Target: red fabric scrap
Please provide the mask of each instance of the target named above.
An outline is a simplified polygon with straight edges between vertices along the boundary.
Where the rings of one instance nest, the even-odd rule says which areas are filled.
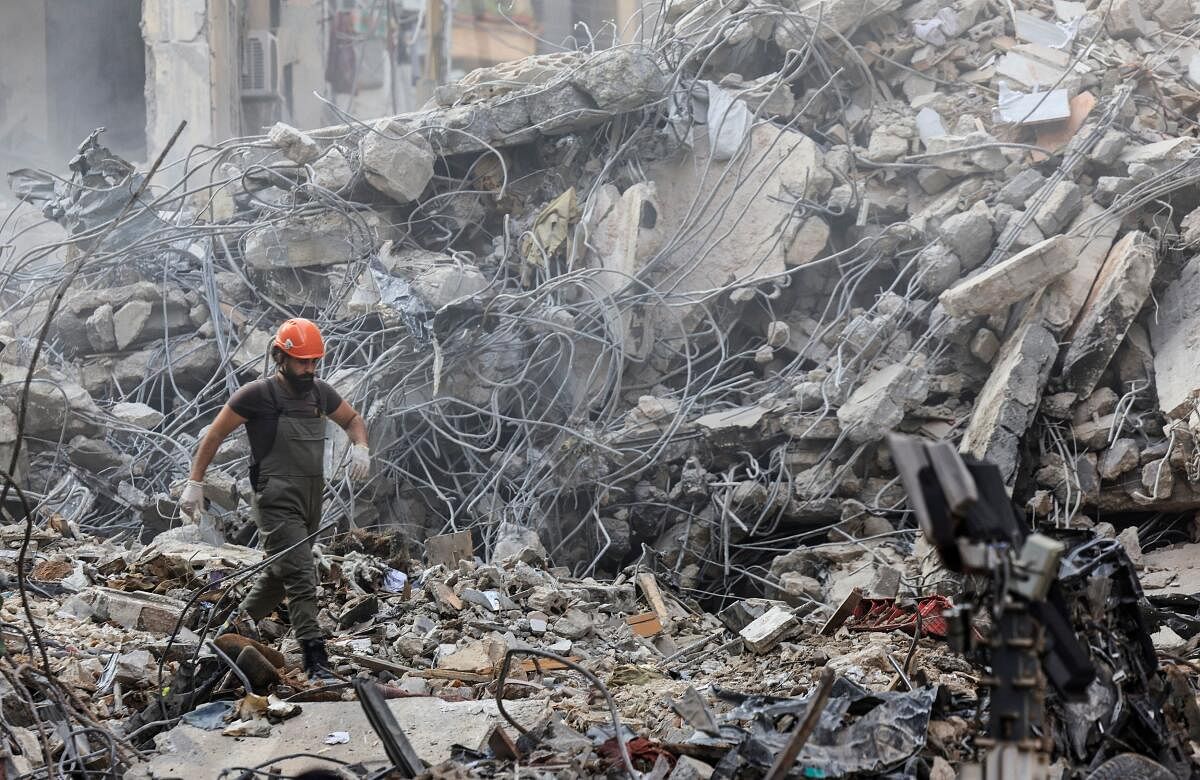
[[[847,630],[854,632],[886,632],[897,630],[913,635],[916,631],[919,616],[922,635],[945,638],[949,627],[942,613],[953,606],[945,596],[936,595],[918,599],[915,607],[898,605],[894,599],[863,599],[846,625]]]
[[[642,772],[650,771],[656,763],[660,756],[665,758],[673,768],[677,760],[675,755],[663,748],[660,744],[642,737],[637,737],[627,741],[626,745],[635,769]],[[623,766],[621,752],[615,737],[608,740],[597,749],[597,754],[613,766]]]

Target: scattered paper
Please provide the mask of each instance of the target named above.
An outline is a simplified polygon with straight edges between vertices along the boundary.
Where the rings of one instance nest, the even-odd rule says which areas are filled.
[[[946,45],[947,41],[960,33],[957,13],[952,8],[943,8],[931,19],[917,20],[913,22],[913,31],[915,36],[925,42],[938,47]]]
[[[327,735],[324,741],[326,745],[347,744],[350,740],[350,736],[349,732],[341,731],[335,731]]]
[[[388,568],[385,574],[383,585],[383,590],[387,592],[396,593],[402,593],[408,582],[408,577],[406,573],[395,569]]]

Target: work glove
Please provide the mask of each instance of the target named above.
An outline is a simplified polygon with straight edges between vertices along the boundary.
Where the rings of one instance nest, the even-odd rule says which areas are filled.
[[[370,454],[367,445],[361,444],[355,444],[350,448],[349,455],[350,461],[348,467],[348,473],[352,480],[357,481],[362,481],[366,480],[370,472]]]
[[[189,479],[181,494],[178,504],[182,516],[186,521],[196,523],[204,504],[204,483]]]

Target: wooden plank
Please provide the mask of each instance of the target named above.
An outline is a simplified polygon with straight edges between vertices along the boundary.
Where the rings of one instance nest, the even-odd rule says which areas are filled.
[[[863,595],[861,589],[855,587],[846,597],[842,603],[829,618],[820,631],[820,635],[832,636],[849,618],[862,600]]]
[[[469,683],[488,683],[494,679],[494,671],[486,674],[444,669],[426,669],[424,670],[414,670],[408,673],[412,676],[430,679],[442,679],[457,680]]]
[[[526,673],[534,673],[539,669],[544,672],[568,669],[570,667],[559,661],[551,659],[541,658],[536,659],[529,659],[521,661],[516,667],[517,670]],[[573,662],[578,662],[579,657],[570,656],[566,659]]]
[[[457,680],[472,683],[479,683],[490,682],[494,675],[443,669],[419,669],[389,662],[375,658],[352,653],[332,645],[327,646],[329,654],[344,658],[366,669],[373,671],[387,671],[398,676],[408,675],[415,677]]]
[[[434,581],[429,584],[429,592],[435,602],[440,606],[444,606],[455,611],[461,611],[463,608],[463,604],[460,598],[448,586],[440,582]]]
[[[655,612],[648,612],[627,617],[626,621],[637,635],[643,637],[649,637],[661,632],[663,627],[661,622]]]
[[[649,605],[657,615],[663,629],[671,624],[671,617],[661,593],[656,579],[653,574],[646,572],[638,574],[636,580]]]
[[[430,566],[441,564],[449,569],[456,569],[460,561],[467,560],[473,560],[474,556],[472,536],[469,530],[431,537],[426,542],[426,556]]]
[[[493,729],[486,742],[487,746],[496,758],[507,761],[519,760],[522,756],[517,744],[498,723]]]

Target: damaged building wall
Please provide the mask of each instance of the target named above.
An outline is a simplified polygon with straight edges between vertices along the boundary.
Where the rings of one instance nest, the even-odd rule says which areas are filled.
[[[189,122],[182,138],[189,145],[226,137],[240,129],[241,35],[238,4],[224,0],[186,0],[182,2],[147,0],[142,6],[142,30],[146,48],[147,159],[153,159],[161,151],[181,120]]]

